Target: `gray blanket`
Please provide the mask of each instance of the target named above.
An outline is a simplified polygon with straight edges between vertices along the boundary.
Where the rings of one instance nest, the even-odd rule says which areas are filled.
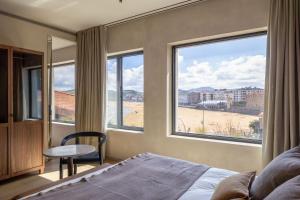
[[[138,155],[120,163],[117,165],[100,174],[73,184],[58,188],[49,192],[30,198],[33,199],[58,200],[58,199],[87,200],[157,200],[161,199],[166,200],[171,200],[178,199],[182,194],[186,192],[189,188],[209,167],[205,165],[201,165],[158,155],[148,153]]]

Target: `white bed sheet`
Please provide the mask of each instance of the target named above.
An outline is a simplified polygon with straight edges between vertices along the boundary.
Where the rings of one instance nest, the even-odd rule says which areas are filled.
[[[180,197],[179,200],[210,200],[214,191],[216,188],[219,182],[228,177],[232,175],[237,174],[237,172],[216,168],[210,168],[197,180],[195,182],[189,189],[189,190]]]
[[[213,193],[215,189],[219,182],[223,180],[225,178],[237,173],[237,172],[216,168],[210,168],[200,177],[195,182],[188,190],[187,192],[182,195],[179,199],[180,200],[210,200]],[[113,165],[106,168],[102,169],[99,170],[81,177],[68,181],[54,186],[37,193],[21,198],[22,200],[39,194],[40,193],[45,193],[56,188],[73,183],[79,182],[82,178],[88,178],[92,176],[100,174],[110,168],[114,166],[115,165]]]

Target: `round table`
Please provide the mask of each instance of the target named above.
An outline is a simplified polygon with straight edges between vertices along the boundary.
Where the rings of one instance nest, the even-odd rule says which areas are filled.
[[[70,145],[60,146],[52,148],[47,149],[43,154],[48,157],[60,158],[64,158],[64,157],[68,158],[68,176],[72,176],[73,174],[73,158],[79,156],[85,155],[93,152],[96,150],[94,146],[90,145],[83,145],[80,144],[76,145]]]

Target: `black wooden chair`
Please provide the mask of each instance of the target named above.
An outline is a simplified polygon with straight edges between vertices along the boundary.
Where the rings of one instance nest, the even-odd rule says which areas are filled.
[[[98,139],[98,152],[96,151],[86,155],[80,156],[77,157],[73,159],[74,167],[74,174],[78,173],[77,172],[77,164],[85,164],[99,162],[101,166],[103,163],[102,149],[102,145],[106,142],[106,136],[104,133],[98,132],[77,132],[79,133],[74,133],[64,137],[61,143],[61,146],[63,146],[70,140],[75,139],[75,144],[80,144],[79,142],[79,138],[84,137],[97,137]],[[60,158],[59,168],[60,174],[60,179],[64,178],[63,177],[63,165],[68,163],[68,160],[65,158]]]

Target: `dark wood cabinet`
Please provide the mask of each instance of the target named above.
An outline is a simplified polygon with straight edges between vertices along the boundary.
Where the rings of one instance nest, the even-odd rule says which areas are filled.
[[[43,155],[42,156],[43,146],[43,72],[43,53],[24,49],[0,45],[0,180],[23,174],[31,171],[38,170],[42,172],[44,168]]]

